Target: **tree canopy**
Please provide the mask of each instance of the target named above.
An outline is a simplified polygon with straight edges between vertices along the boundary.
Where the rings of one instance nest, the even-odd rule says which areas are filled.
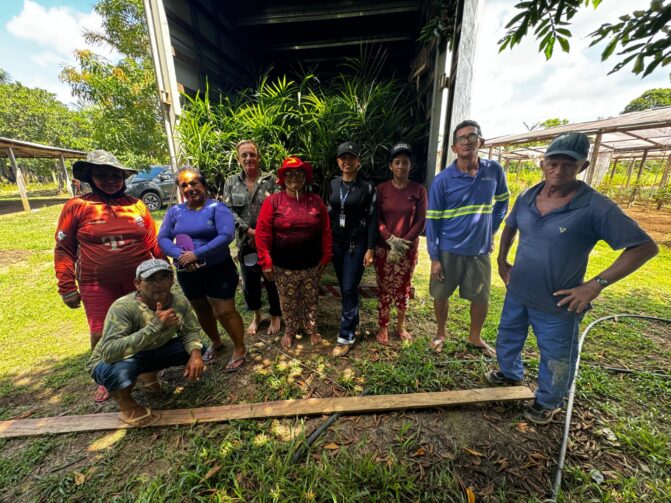
[[[659,66],[667,66],[671,61],[671,3],[666,4],[664,0],[652,0],[647,10],[637,10],[619,18],[619,22],[603,24],[589,35],[592,39],[591,46],[604,42],[607,42],[601,54],[602,62],[615,55],[622,57],[609,73],[617,72],[632,62],[632,73],[647,76]],[[515,5],[519,12],[506,24],[507,32],[499,42],[500,51],[513,47],[521,42],[533,28],[533,35],[539,42],[539,51],[544,53],[547,60],[553,56],[555,44],[558,43],[564,52],[569,52],[572,33],[568,28],[571,20],[580,9],[589,6],[597,8],[603,0],[525,0]]]
[[[654,88],[646,91],[638,97],[629,102],[622,113],[626,113],[669,106],[671,106],[671,88]]]
[[[167,147],[162,127],[155,75],[150,53],[142,0],[99,0],[93,9],[103,18],[103,31],[85,33],[85,39],[92,44],[107,44],[122,55],[118,62],[111,62],[89,50],[80,50],[75,54],[79,65],[66,67],[61,73],[61,79],[71,86],[73,94],[81,99],[93,124],[92,139],[96,147],[112,151],[128,164],[137,167],[151,163],[165,162],[167,158]]]

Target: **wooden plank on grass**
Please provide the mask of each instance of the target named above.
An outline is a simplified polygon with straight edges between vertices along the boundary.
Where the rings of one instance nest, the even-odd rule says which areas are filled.
[[[160,413],[160,419],[151,426],[188,425],[199,423],[227,421],[231,420],[305,416],[331,414],[336,412],[347,413],[381,412],[397,410],[431,408],[482,403],[496,401],[511,401],[533,399],[533,393],[528,387],[518,386],[512,387],[489,388],[423,393],[348,397],[316,398],[184,409],[156,411]],[[98,414],[11,420],[0,422],[0,438],[5,438],[75,432],[107,430],[130,428],[127,424],[119,420],[117,413]]]

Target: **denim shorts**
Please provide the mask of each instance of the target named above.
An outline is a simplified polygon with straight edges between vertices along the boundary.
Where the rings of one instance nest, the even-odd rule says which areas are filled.
[[[190,300],[195,300],[207,298],[226,300],[234,298],[239,279],[237,270],[231,257],[227,257],[224,261],[211,266],[202,267],[193,272],[187,272],[183,271],[177,272],[177,278],[184,294]]]
[[[186,351],[182,342],[179,338],[175,337],[162,346],[152,350],[142,351],[128,358],[111,363],[99,362],[94,368],[91,375],[96,383],[103,386],[110,392],[130,387],[137,379],[140,374],[161,370],[166,368],[186,365],[190,357]],[[204,346],[201,352],[205,352]]]

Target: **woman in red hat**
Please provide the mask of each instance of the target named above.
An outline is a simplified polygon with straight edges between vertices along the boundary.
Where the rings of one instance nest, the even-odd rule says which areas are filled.
[[[263,202],[257,222],[255,239],[259,257],[258,262],[267,281],[275,281],[279,294],[281,307],[285,320],[285,332],[281,341],[283,348],[291,347],[302,321],[312,344],[321,343],[321,337],[317,330],[316,321],[319,293],[319,281],[322,273],[332,256],[332,238],[327,208],[320,197],[307,191],[312,178],[313,166],[297,157],[287,157],[278,172],[278,183],[283,190],[270,196]]]

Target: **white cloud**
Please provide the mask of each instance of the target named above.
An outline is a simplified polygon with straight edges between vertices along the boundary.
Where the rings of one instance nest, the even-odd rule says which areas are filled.
[[[70,61],[76,49],[92,48],[84,41],[83,34],[84,30],[101,30],[101,18],[97,13],[93,12],[86,13],[77,11],[65,6],[45,7],[31,0],[24,0],[23,8],[21,12],[7,22],[6,29],[17,38],[33,42],[39,47],[46,49],[52,54],[60,56],[62,61]],[[118,57],[110,47],[94,47],[95,51],[110,59]],[[45,59],[36,55],[39,61],[45,62]]]
[[[538,42],[530,36],[513,49],[498,53],[497,41],[505,34],[505,23],[516,14],[513,3],[507,0],[486,0],[481,17],[473,87],[472,117],[481,121],[486,136],[491,137],[526,131],[524,122],[530,125],[553,117],[565,118],[572,122],[581,122],[618,114],[628,102],[649,88],[669,86],[668,71],[660,70],[645,79],[635,76],[628,67],[611,75],[607,75],[618,59],[614,57],[604,63],[600,62],[601,45],[590,49],[588,34],[603,23],[616,20],[618,16],[638,8],[648,8],[648,0],[610,0],[594,10],[590,7],[582,10],[576,15],[570,28],[573,34],[570,53],[566,54],[557,46],[553,57],[549,62],[538,51]]]

